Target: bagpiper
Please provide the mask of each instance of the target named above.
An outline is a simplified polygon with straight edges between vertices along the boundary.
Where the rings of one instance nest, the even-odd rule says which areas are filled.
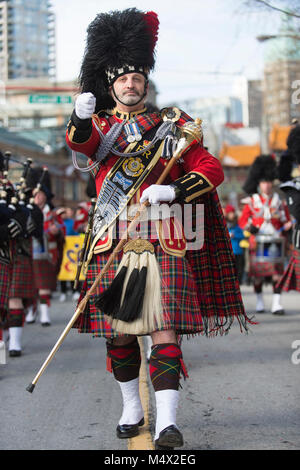
[[[287,141],[287,150],[282,153],[278,167],[278,174],[281,182],[280,187],[281,191],[285,194],[287,204],[293,220],[292,243],[292,251],[288,265],[277,285],[277,288],[286,291],[295,290],[300,292],[300,126],[297,121],[290,132]]]
[[[88,28],[87,43],[80,74],[81,93],[77,98],[67,131],[67,143],[73,151],[74,165],[78,168],[76,151],[89,157],[89,169],[94,175],[98,198],[94,215],[92,235],[87,258],[87,273],[81,297],[85,296],[97,274],[104,266],[121,236],[124,210],[134,208],[135,204],[148,204],[147,217],[157,205],[170,207],[175,202],[180,208],[194,209],[193,222],[197,223],[195,213],[198,204],[203,210],[203,240],[190,250],[179,216],[154,215],[148,219],[136,237],[132,236],[109,270],[96,295],[90,297],[87,307],[76,324],[80,331],[106,338],[108,366],[120,386],[123,400],[123,411],[116,430],[118,438],[129,438],[137,435],[144,422],[144,414],[139,395],[139,372],[141,360],[138,336],[151,334],[153,343],[149,364],[156,402],[155,448],[163,449],[183,446],[183,437],[176,423],[180,373],[186,376],[180,343],[184,335],[203,334],[209,336],[228,332],[234,319],[238,319],[241,329],[247,330],[250,321],[245,314],[236,274],[230,240],[215,188],[222,183],[224,176],[220,161],[204,149],[201,136],[192,138],[162,184],[156,184],[172,156],[179,150],[185,130],[198,127],[187,114],[175,107],[167,108],[160,111],[148,111],[145,105],[149,84],[149,73],[154,67],[154,59],[159,23],[156,12],[144,12],[133,8],[97,15]]]
[[[64,242],[65,231],[63,222],[60,216],[55,213],[51,201],[54,196],[51,190],[51,181],[47,167],[36,167],[28,174],[27,185],[33,189],[34,204],[43,214],[43,228],[41,236],[33,238],[33,274],[34,284],[37,294],[37,300],[35,308],[30,309],[26,316],[26,323],[34,323],[37,316],[37,308],[39,304],[40,321],[41,325],[46,327],[51,325],[51,319],[50,312],[52,292],[56,290],[58,274],[62,257],[62,249]]]
[[[281,291],[276,285],[284,270],[286,237],[282,236],[291,229],[291,223],[289,213],[287,206],[278,193],[275,191],[274,182],[277,176],[276,159],[271,155],[261,155],[256,158],[251,167],[246,181],[244,185],[244,191],[250,196],[244,199],[245,204],[241,215],[239,219],[239,225],[244,229],[251,234],[249,241],[249,276],[252,281],[256,295],[256,313],[263,313],[265,310],[263,295],[263,285],[267,282],[272,282],[273,288],[273,296],[271,310],[272,314],[282,315],[285,313],[281,303]]]
[[[0,222],[0,363],[6,363],[5,342],[4,328],[8,312],[9,291],[12,273],[12,259],[11,240],[17,236],[21,232],[17,224],[16,224],[11,220],[12,212],[8,207],[8,201],[6,187],[7,182],[3,172],[5,171],[4,156],[0,150]]]
[[[11,269],[12,273],[9,288],[9,292],[8,311],[5,325],[9,335],[9,357],[19,357],[22,353],[22,336],[25,319],[25,313],[26,307],[34,302],[35,292],[33,285],[32,246],[32,236],[39,231],[39,210],[35,211],[28,207],[27,200],[25,178],[31,163],[31,159],[28,159],[27,163],[21,163],[24,167],[22,175],[19,182],[14,185],[10,184],[6,181],[6,188],[8,208],[10,215],[10,223],[8,228],[12,228],[10,245],[11,257]],[[7,155],[6,175],[8,172],[8,162],[11,155]]]

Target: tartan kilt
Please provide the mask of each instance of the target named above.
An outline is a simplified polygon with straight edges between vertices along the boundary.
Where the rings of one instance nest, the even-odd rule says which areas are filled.
[[[48,260],[33,260],[33,268],[34,284],[36,289],[48,289],[54,291],[56,290],[57,278],[56,271],[56,267]]]
[[[0,322],[4,321],[7,314],[8,309],[9,289],[10,291],[11,275],[12,273],[11,268],[11,264],[8,264],[0,263]]]
[[[248,323],[255,324],[245,313],[244,307],[238,281],[234,256],[227,227],[216,190],[201,197],[198,203],[204,203],[204,213],[205,241],[202,248],[197,250],[189,250],[183,258],[172,256],[165,253],[159,244],[155,245],[155,253],[161,275],[161,289],[163,308],[163,329],[173,329],[180,335],[189,335],[202,334],[208,336],[215,336],[219,334],[227,334],[234,320],[237,319],[241,330],[248,331]],[[95,306],[96,297],[109,286],[114,276],[122,255],[119,253],[119,258],[115,260],[109,271],[105,276],[96,294],[90,298],[84,312],[80,314],[73,326],[79,329],[79,332],[93,333],[95,336],[112,338],[120,335],[104,320],[104,313],[98,310]],[[78,304],[90,288],[97,274],[103,269],[111,252],[109,251],[98,255],[94,255],[89,266]]]
[[[12,277],[9,294],[10,298],[32,299],[35,297],[35,293],[33,272],[32,257],[28,256],[22,254],[16,253],[14,257],[12,272]]]
[[[284,264],[281,262],[274,263],[270,261],[266,261],[258,262],[253,258],[257,257],[255,252],[250,252],[249,263],[249,276],[255,278],[260,278],[271,277],[277,275],[282,275],[284,271]]]
[[[278,282],[276,286],[277,287],[284,291],[296,290],[300,292],[300,250],[294,249],[291,255],[288,265],[285,270],[281,278]]]
[[[155,255],[160,269],[161,279],[161,291],[163,311],[163,325],[160,330],[174,329],[179,334],[186,334],[203,333],[203,323],[196,288],[196,284],[193,275],[192,269],[186,258],[180,258],[169,255],[164,252],[158,243],[155,247]],[[114,278],[117,269],[122,257],[122,252],[110,268],[99,286],[95,295],[90,298],[87,311],[82,315],[74,326],[78,328],[81,333],[93,333],[93,336],[111,338],[120,336],[105,320],[104,313],[95,307],[95,303],[97,296],[105,290],[111,283]],[[86,280],[83,286],[79,302],[84,296],[86,292],[92,285],[96,276],[104,267],[112,250],[98,255],[94,255],[88,269]]]

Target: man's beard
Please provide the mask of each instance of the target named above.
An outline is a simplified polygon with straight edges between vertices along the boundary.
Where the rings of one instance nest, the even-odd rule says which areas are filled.
[[[135,90],[134,90],[131,92],[135,94],[129,94],[129,92],[125,92],[120,96],[116,96],[121,99],[119,100],[125,104],[130,105],[134,105],[138,103],[141,99],[142,98],[142,94],[140,94]]]
[[[114,86],[112,86],[112,89],[113,97],[118,101],[124,105],[129,106],[134,106],[141,102],[144,98],[145,95],[146,97],[146,89],[145,87],[145,92],[140,94],[140,93],[135,90],[131,90],[133,94],[128,94],[130,93],[127,89],[127,91],[122,93],[122,95],[118,95],[115,91]]]

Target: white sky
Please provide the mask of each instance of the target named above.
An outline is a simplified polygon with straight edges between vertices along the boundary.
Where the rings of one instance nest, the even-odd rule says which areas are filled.
[[[78,75],[85,45],[87,27],[98,13],[135,7],[144,11],[152,10],[157,13],[160,21],[159,37],[157,47],[155,72],[150,77],[155,83],[159,93],[158,98],[159,105],[164,105],[175,100],[201,97],[226,96],[230,94],[234,79],[241,73],[248,78],[261,78],[263,67],[263,45],[256,40],[257,35],[277,32],[279,18],[278,13],[250,12],[243,7],[244,0],[140,0],[136,1],[126,0],[52,0],[53,10],[56,15],[57,79],[61,81],[75,79]],[[202,72],[221,72],[225,75],[206,74]]]

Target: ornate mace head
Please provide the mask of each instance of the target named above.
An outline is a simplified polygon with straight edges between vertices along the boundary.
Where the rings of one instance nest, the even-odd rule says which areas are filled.
[[[193,140],[197,140],[200,143],[202,140],[203,135],[202,128],[201,123],[202,125],[202,121],[200,118],[196,118],[195,121],[191,122],[187,122],[180,128],[182,136],[182,137],[186,138],[189,142],[190,144]]]

